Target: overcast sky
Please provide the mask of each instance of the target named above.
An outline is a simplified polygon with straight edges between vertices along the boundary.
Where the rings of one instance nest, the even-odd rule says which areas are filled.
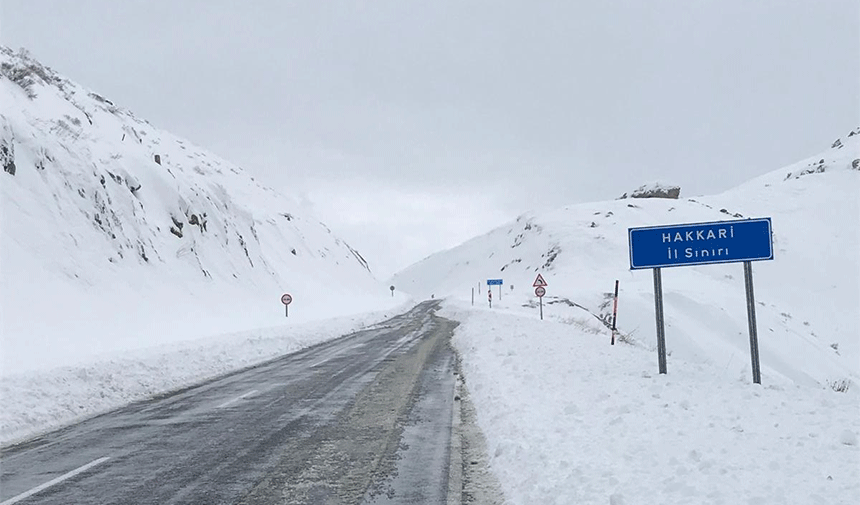
[[[391,1],[35,0],[0,0],[0,43],[13,48],[24,47],[45,64],[163,128],[237,163],[267,185],[312,201],[318,217],[364,254],[381,279],[433,252],[450,247],[530,210],[612,198],[656,179],[682,186],[682,197],[717,192],[821,151],[860,122],[860,3],[855,0],[569,1]]]

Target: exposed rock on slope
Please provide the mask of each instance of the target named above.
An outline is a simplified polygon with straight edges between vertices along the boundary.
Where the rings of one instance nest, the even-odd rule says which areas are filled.
[[[13,349],[12,341],[27,340],[33,333],[74,329],[86,332],[114,323],[108,313],[127,314],[128,306],[137,308],[141,325],[156,314],[168,321],[184,317],[201,333],[268,324],[253,313],[284,314],[261,301],[277,300],[283,290],[291,290],[299,301],[321,305],[348,300],[360,302],[339,307],[360,310],[369,293],[386,294],[371,275],[366,261],[293,199],[262,186],[240,168],[188,142],[149,124],[106,98],[80,86],[31,58],[28,54],[0,47],[0,189],[2,200],[2,272],[2,309],[23,314],[38,306],[63,305],[59,309],[35,318],[43,322],[3,320],[4,351]],[[97,312],[102,321],[82,320],[92,305],[107,305]]]
[[[641,186],[629,194],[625,193],[617,199],[636,198],[656,198],[679,199],[681,189],[679,186],[667,185],[660,183],[654,183]]]

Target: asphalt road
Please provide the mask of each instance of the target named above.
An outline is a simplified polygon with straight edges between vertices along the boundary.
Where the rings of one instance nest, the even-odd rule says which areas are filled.
[[[449,340],[456,323],[434,315],[439,301],[430,301],[378,325],[290,355],[162,397],[135,404],[0,451],[0,504],[280,504],[447,503],[455,362]]]

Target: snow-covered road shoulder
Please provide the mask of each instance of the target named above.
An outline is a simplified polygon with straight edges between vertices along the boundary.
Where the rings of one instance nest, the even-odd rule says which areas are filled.
[[[128,404],[199,383],[217,376],[267,361],[366,327],[410,309],[416,303],[411,301],[392,309],[288,326],[271,327],[176,343],[145,350],[126,351],[110,356],[103,356],[79,365],[0,376],[0,397],[2,404],[0,411],[0,445],[20,442],[42,433]]]
[[[860,503],[860,447],[856,436],[860,433],[860,396],[854,387],[844,394],[825,387],[798,386],[785,377],[766,370],[768,357],[763,355],[763,386],[752,385],[750,376],[713,363],[691,363],[669,356],[668,375],[657,374],[656,354],[644,345],[609,345],[610,335],[596,320],[581,319],[570,325],[503,310],[474,309],[457,302],[448,302],[440,314],[462,322],[455,332],[454,344],[461,356],[466,383],[477,409],[479,426],[486,435],[490,463],[510,504],[556,503],[635,504],[710,503],[839,504]]]

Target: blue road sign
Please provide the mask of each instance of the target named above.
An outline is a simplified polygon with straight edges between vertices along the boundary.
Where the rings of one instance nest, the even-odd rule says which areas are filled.
[[[640,269],[763,260],[773,259],[771,218],[766,218],[699,223],[637,228],[629,228],[630,269]]]
[[[503,280],[501,279],[488,279],[487,281],[487,285],[501,285],[503,284]]]

